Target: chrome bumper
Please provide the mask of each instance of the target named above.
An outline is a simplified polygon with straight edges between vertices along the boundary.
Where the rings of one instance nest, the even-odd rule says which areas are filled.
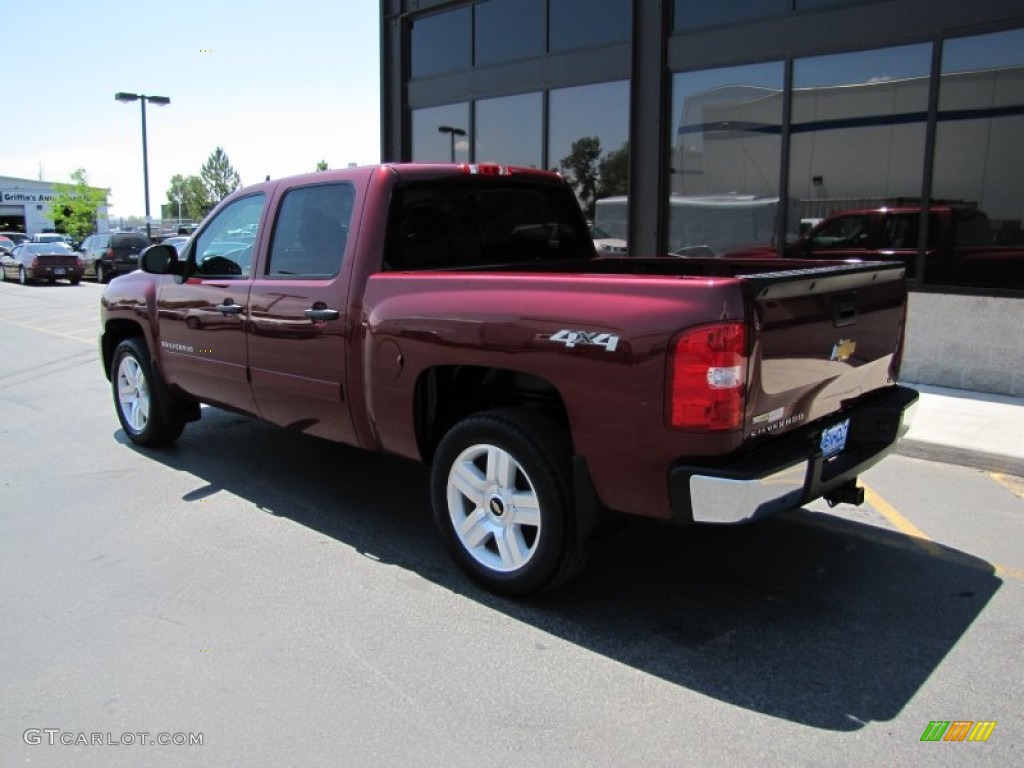
[[[916,409],[917,391],[896,385],[881,393],[875,393],[833,418],[762,443],[749,451],[710,466],[676,465],[670,472],[670,489],[674,518],[679,522],[734,524],[746,522],[799,506],[826,495],[851,481],[890,453],[909,427]],[[842,418],[850,418],[851,426],[846,448],[838,455],[825,460],[819,447],[821,431]]]

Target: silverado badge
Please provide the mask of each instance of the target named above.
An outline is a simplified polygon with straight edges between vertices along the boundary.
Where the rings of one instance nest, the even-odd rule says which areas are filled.
[[[830,359],[832,361],[846,362],[854,353],[856,348],[856,342],[849,339],[841,339],[833,346]]]

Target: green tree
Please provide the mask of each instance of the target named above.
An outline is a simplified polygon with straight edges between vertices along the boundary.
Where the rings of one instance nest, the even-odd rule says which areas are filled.
[[[570,154],[561,159],[560,167],[565,172],[567,180],[574,190],[587,217],[592,220],[594,216],[594,210],[598,181],[598,162],[601,155],[601,146],[599,137],[591,136],[578,139],[572,143]]]
[[[169,208],[175,218],[180,218],[180,213],[186,209],[185,201],[186,189],[186,179],[180,174],[175,174],[170,180],[170,186],[167,191],[167,197],[169,204]]]
[[[598,165],[599,182],[596,195],[597,199],[617,195],[627,195],[629,188],[629,145],[627,141],[620,149],[608,152],[600,161]]]
[[[183,194],[183,205],[189,218],[195,221],[201,220],[212,208],[215,202],[211,200],[207,187],[202,178],[194,174],[184,179]]]
[[[316,168],[316,172],[323,172],[329,170],[327,161],[323,159],[317,163]]]
[[[72,184],[54,183],[55,194],[49,205],[49,216],[53,221],[56,229],[70,235],[76,242],[96,230],[96,218],[98,209],[107,203],[107,190],[90,187],[85,169],[80,168],[71,174]]]
[[[200,170],[200,177],[206,188],[209,200],[214,204],[218,203],[229,194],[241,186],[241,181],[239,175],[232,166],[223,148],[218,146],[211,154]]]

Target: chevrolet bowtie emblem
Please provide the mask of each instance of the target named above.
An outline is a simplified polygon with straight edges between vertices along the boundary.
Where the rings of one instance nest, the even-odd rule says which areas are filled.
[[[856,342],[849,339],[841,339],[833,346],[830,360],[834,361],[845,362],[854,354],[856,348]]]

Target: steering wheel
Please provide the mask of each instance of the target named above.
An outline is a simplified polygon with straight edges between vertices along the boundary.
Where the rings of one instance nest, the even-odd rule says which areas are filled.
[[[211,255],[200,260],[197,266],[197,270],[200,274],[214,276],[228,275],[229,276],[238,276],[242,275],[242,270],[240,265],[233,260],[220,255]]]

